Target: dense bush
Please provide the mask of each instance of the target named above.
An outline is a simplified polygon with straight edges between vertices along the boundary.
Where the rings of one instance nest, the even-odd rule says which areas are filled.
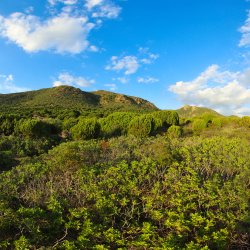
[[[51,135],[51,134],[55,134],[57,132],[57,128],[54,125],[44,121],[36,119],[29,119],[23,120],[24,119],[20,120],[16,128],[16,133],[20,133],[26,136],[35,137],[47,137]]]
[[[249,159],[250,155],[249,142],[235,139],[217,138],[203,140],[198,138],[190,138],[182,141],[159,138],[141,139],[133,137],[123,137],[105,141],[84,141],[64,143],[43,156],[40,163],[34,163],[15,168],[10,171],[0,174],[0,204],[2,214],[0,218],[0,246],[15,247],[69,249],[211,249],[234,249],[247,248],[249,243],[249,191]],[[152,155],[153,151],[148,145],[153,145],[170,156],[157,162]],[[125,157],[122,147],[124,143],[131,146],[127,153],[131,157]]]
[[[170,136],[175,137],[181,137],[183,133],[183,131],[181,127],[179,126],[173,125],[169,127],[167,131]]]
[[[155,118],[151,115],[149,114],[145,114],[147,115],[143,115],[133,118],[135,119],[132,119],[129,125],[129,127],[128,134],[140,137],[145,137],[156,134],[160,127],[161,128],[162,127],[162,123],[160,119]]]
[[[126,135],[128,132],[129,125],[131,121],[134,117],[138,116],[138,114],[130,112],[116,112],[111,114],[106,117],[99,120],[101,127],[101,135],[104,137],[111,137],[115,136]]]
[[[100,132],[100,125],[97,120],[96,118],[87,118],[85,119],[80,119],[77,125],[76,125],[71,129],[72,137],[75,139],[93,139],[98,137]]]
[[[177,112],[175,111],[157,111],[152,113],[152,115],[156,118],[160,119],[162,122],[163,128],[165,129],[171,126],[172,125],[179,125],[179,116]]]
[[[194,119],[192,123],[192,128],[195,133],[199,133],[200,132],[206,128],[207,128],[208,124],[206,120],[199,118],[195,119]]]
[[[191,249],[248,249],[250,242],[250,206],[249,202],[250,188],[250,154],[248,118],[202,116],[183,121],[180,128],[178,114],[171,111],[150,112],[145,114],[125,112],[101,112],[91,109],[79,112],[69,110],[43,109],[41,110],[26,110],[22,118],[13,115],[0,117],[0,128],[4,128],[0,136],[0,249]],[[68,133],[68,138],[62,135],[61,130]],[[226,136],[214,136],[221,133]]]
[[[14,131],[14,130],[16,123],[20,118],[19,116],[15,115],[0,115],[0,134],[9,135],[11,135]]]

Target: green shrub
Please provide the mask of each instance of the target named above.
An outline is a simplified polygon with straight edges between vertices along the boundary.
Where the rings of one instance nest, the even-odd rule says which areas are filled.
[[[158,131],[161,126],[162,128],[162,123],[160,119],[157,119],[152,116],[153,115],[147,114],[146,115],[142,115],[138,117],[136,117],[131,121],[129,125],[129,129],[128,133],[131,135],[137,136],[140,137],[145,137],[156,134]]]
[[[99,122],[101,127],[101,133],[103,137],[111,137],[115,136],[126,135],[128,132],[128,128],[131,121],[137,115],[136,113],[128,112],[117,112],[113,113],[104,118],[100,119],[99,118]]]
[[[100,125],[96,118],[87,118],[85,119],[81,119],[78,123],[78,124],[71,128],[72,137],[75,139],[91,139],[98,138],[98,137],[100,133]]]
[[[242,117],[240,120],[239,118],[238,124],[243,127],[250,128],[250,117],[249,116],[246,116]]]
[[[14,131],[15,126],[17,121],[19,118],[15,115],[0,115],[0,134],[9,135],[11,135]]]
[[[183,133],[183,131],[181,127],[179,126],[173,125],[169,127],[168,131],[167,131],[170,136],[173,137],[181,137]]]
[[[51,124],[47,123],[47,122],[36,119],[30,119],[26,120],[22,120],[19,122],[17,127],[16,130],[17,133],[20,133],[26,136],[35,137],[46,137],[54,133],[56,129],[54,128],[56,127]]]
[[[160,119],[162,121],[162,125],[165,129],[172,125],[179,125],[179,116],[177,112],[175,111],[157,111],[152,113],[153,117],[156,118]]]
[[[194,121],[192,123],[192,128],[193,132],[199,132],[205,129],[205,127],[206,129],[208,125],[207,121],[206,121],[202,119],[198,118],[199,119],[194,119]]]
[[[69,130],[73,127],[78,123],[78,119],[76,118],[71,117],[69,118],[65,118],[62,125],[63,130]]]
[[[215,118],[213,118],[212,121],[212,125],[214,125],[216,127],[221,128],[223,125],[223,119],[219,117]]]

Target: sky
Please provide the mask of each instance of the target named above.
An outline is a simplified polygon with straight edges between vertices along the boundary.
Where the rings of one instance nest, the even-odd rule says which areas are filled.
[[[226,115],[250,115],[250,0],[244,0],[96,0],[24,0],[20,1],[0,0],[0,93],[4,94],[67,85],[73,86],[86,91],[105,90],[140,97],[148,100],[161,109],[176,109],[184,105],[192,105],[209,107]]]

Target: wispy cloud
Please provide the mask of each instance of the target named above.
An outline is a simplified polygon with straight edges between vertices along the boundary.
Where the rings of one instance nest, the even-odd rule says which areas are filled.
[[[67,5],[73,5],[77,3],[79,1],[77,0],[48,0],[48,3],[52,5],[56,5],[57,3],[61,3]]]
[[[248,11],[247,19],[246,20],[244,24],[239,30],[242,34],[242,36],[240,40],[239,45],[241,47],[248,47],[250,44],[250,11]]]
[[[0,75],[0,93],[3,94],[11,93],[20,92],[28,91],[29,89],[17,86],[14,82],[14,78],[12,74],[7,75],[1,74]]]
[[[210,107],[215,109],[225,114],[232,114],[232,113],[240,115],[240,111],[246,110],[246,106],[250,104],[250,69],[242,72],[221,71],[218,65],[210,65],[207,69],[194,79],[190,81],[181,81],[177,82],[169,87],[169,90],[177,95],[184,104],[188,104],[202,106]]]
[[[86,78],[79,76],[74,76],[66,72],[59,74],[57,78],[53,83],[53,87],[57,87],[59,86],[66,85],[70,86],[79,87],[83,88],[92,86],[95,82],[95,80],[87,78]]]
[[[76,54],[88,50],[88,51],[97,52],[98,48],[90,43],[88,38],[91,31],[94,28],[100,27],[103,18],[115,18],[119,15],[121,8],[110,1],[96,1],[98,0],[86,1],[85,6],[80,0],[48,0],[51,16],[45,19],[42,19],[37,16],[27,13],[16,12],[6,17],[0,15],[0,36],[16,44],[27,52],[52,51],[56,53],[69,53]]]
[[[130,80],[129,78],[125,77],[118,77],[113,79],[116,80],[123,84],[127,84]]]
[[[140,77],[137,79],[138,83],[154,83],[159,82],[159,79],[152,77]]]
[[[117,89],[117,85],[112,83],[113,84],[104,84],[104,86],[109,88],[110,91],[116,91]]]

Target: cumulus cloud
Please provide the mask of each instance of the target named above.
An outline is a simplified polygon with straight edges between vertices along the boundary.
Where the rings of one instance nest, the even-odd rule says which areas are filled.
[[[147,64],[152,64],[158,57],[158,55],[150,53],[141,53],[140,48],[139,51],[139,55],[119,56],[121,57],[116,56],[112,56],[109,63],[105,68],[106,70],[110,70],[117,71],[117,72],[124,71],[125,76],[126,75],[130,75],[136,73],[141,66]]]
[[[110,63],[107,67],[106,65],[106,70],[121,71],[121,70],[125,71],[125,75],[128,75],[136,73],[140,65],[137,57],[135,56],[125,56],[120,58],[116,56],[112,56],[110,60]]]
[[[47,50],[52,50],[59,53],[69,52],[74,54],[79,53],[87,49],[89,45],[87,38],[90,31],[94,26],[94,24],[90,23],[86,17],[73,17],[66,15],[62,15],[51,18],[43,22],[37,17],[32,15],[28,15],[21,13],[14,13],[6,18],[0,17],[0,35],[15,43],[26,51],[29,52],[35,52]]]
[[[239,114],[240,111],[245,110],[246,105],[250,104],[250,69],[243,72],[239,72],[221,71],[218,65],[210,65],[207,69],[194,79],[186,82],[182,81],[177,82],[169,87],[170,91],[178,95],[178,96],[183,103],[188,104],[200,106],[204,106],[213,108],[225,114]]]
[[[10,75],[5,75],[1,74],[0,77],[0,93],[3,94],[11,93],[20,92],[28,91],[30,89],[20,87],[16,85],[15,86],[14,79],[13,75],[9,74]]]
[[[244,24],[239,30],[242,34],[242,36],[240,40],[239,45],[241,47],[248,47],[250,44],[250,11],[248,11],[248,15],[246,20]]]
[[[152,77],[140,77],[137,79],[138,83],[154,83],[159,82],[159,79]]]
[[[86,4],[85,4],[88,9],[90,10],[99,5],[103,3],[105,1],[101,0],[86,0]]]
[[[44,19],[37,17],[39,16],[32,15],[30,11],[24,13],[18,12],[13,13],[7,17],[0,15],[0,36],[17,45],[27,52],[52,51],[58,53],[69,53],[76,54],[87,50],[94,52],[98,52],[98,48],[90,43],[88,39],[89,34],[94,27],[99,27],[102,22],[103,18],[115,18],[119,15],[121,8],[110,1],[106,0],[86,0],[84,5],[83,1],[75,0],[48,0],[50,12],[51,16]]]
[[[63,73],[59,74],[58,78],[53,83],[53,87],[56,87],[64,85],[72,86],[77,87],[89,87],[96,82],[92,79],[88,79],[83,77],[77,77],[70,74],[66,72]]]

